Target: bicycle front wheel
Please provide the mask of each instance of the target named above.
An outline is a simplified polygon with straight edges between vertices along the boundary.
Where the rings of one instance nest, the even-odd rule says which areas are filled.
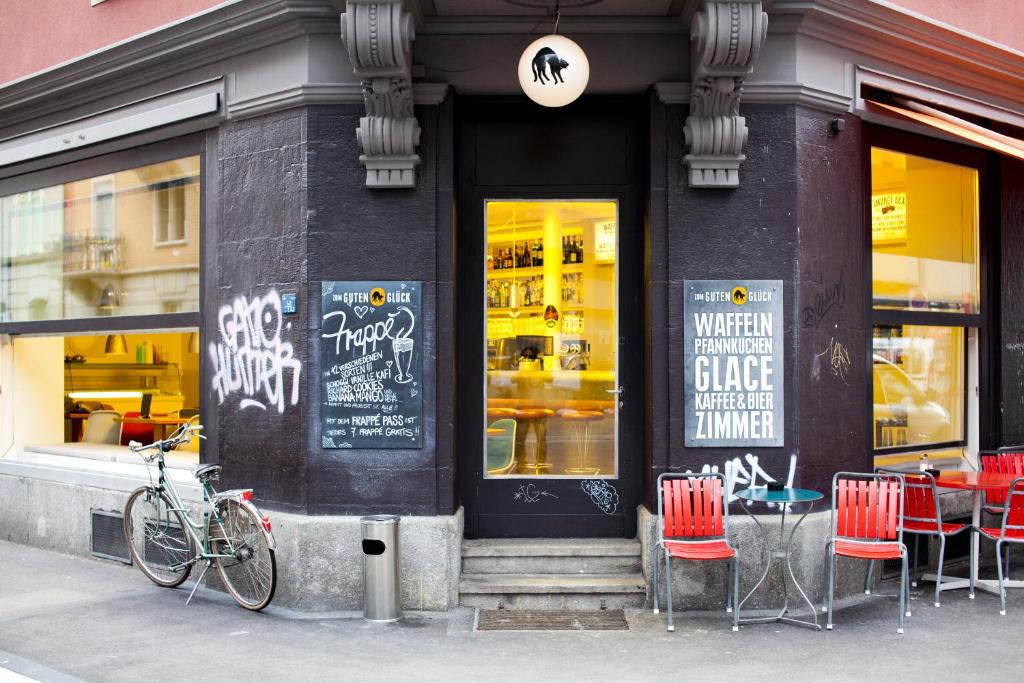
[[[270,603],[276,587],[276,564],[274,552],[270,547],[264,534],[261,521],[252,510],[233,499],[226,499],[218,502],[217,511],[220,517],[220,524],[215,520],[210,523],[211,547],[218,573],[226,589],[241,606],[254,611],[260,610]]]
[[[185,522],[180,511],[175,509],[166,494],[151,487],[141,487],[133,492],[127,501],[123,521],[124,533],[133,562],[152,582],[164,587],[175,587],[184,582],[190,573],[194,554],[192,538],[185,528]]]

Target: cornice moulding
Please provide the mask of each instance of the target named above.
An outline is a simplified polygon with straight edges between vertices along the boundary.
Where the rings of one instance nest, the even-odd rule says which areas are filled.
[[[744,82],[743,91],[743,102],[765,104],[793,104],[832,113],[845,113],[851,110],[853,98],[844,94],[823,90],[795,82],[760,82]],[[689,104],[691,92],[689,82],[660,82],[655,84],[655,91],[660,101],[667,104]]]

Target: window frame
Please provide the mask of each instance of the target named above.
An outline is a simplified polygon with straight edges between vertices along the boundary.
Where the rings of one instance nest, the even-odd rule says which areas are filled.
[[[153,226],[153,243],[156,248],[187,245],[188,241],[187,234],[187,199],[185,191],[192,183],[202,181],[194,178],[186,178],[167,181],[162,181],[150,184],[149,187],[152,192]],[[159,191],[166,191],[165,197],[170,198],[170,189],[182,189],[181,238],[170,239],[170,220],[165,224],[161,224]],[[161,239],[160,230],[167,227],[166,235],[168,239]],[[168,200],[168,220],[171,216],[170,203]]]
[[[109,176],[116,172],[191,156],[198,156],[200,161],[200,184],[204,181],[206,173],[205,154],[205,137],[202,132],[140,146],[0,179],[0,197],[67,183]],[[141,330],[199,328],[202,324],[202,306],[204,299],[203,271],[204,251],[200,243],[199,265],[200,269],[200,311],[181,313],[154,313],[138,315],[67,318],[40,321],[0,322],[0,334],[17,335],[26,334],[77,334],[118,330]],[[205,210],[201,190],[200,197],[200,224],[204,224]]]
[[[994,288],[999,274],[993,271],[997,261],[991,257],[998,254],[993,218],[997,197],[994,193],[994,154],[972,147],[864,122],[862,154],[864,184],[862,195],[864,213],[865,277],[868,294],[865,298],[865,314],[869,325],[864,356],[867,360],[866,405],[870,406],[866,429],[872,457],[876,457],[964,447],[968,446],[969,340],[972,329],[978,337],[978,377],[979,448],[990,448],[998,432],[998,410],[991,409],[997,404],[998,383],[996,379],[997,351],[993,346],[996,337],[998,292]],[[871,152],[874,147],[974,169],[978,175],[978,225],[979,313],[961,313],[920,310],[876,309],[874,305],[873,248],[871,237],[871,213],[872,181]],[[879,448],[874,447],[874,391],[873,375],[874,329],[876,325],[909,325],[927,327],[961,327],[964,349],[963,438],[953,441]]]

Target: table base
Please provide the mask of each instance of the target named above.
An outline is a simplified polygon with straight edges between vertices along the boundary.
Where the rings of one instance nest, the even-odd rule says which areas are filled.
[[[945,576],[944,574],[940,587],[940,591],[970,588],[970,579],[963,577]],[[979,579],[975,579],[975,589],[987,592],[999,596],[999,583],[997,579]],[[1005,579],[1004,584],[1005,589],[1016,588],[1024,588],[1024,580],[1017,580]],[[937,576],[933,573],[926,573],[921,576],[921,580],[935,582]],[[968,596],[973,599],[973,595]]]
[[[760,531],[764,545],[768,548],[768,557],[761,577],[740,603],[739,608],[764,584],[774,560],[784,561],[785,568],[781,573],[784,595],[784,602],[778,614],[774,616],[739,619],[738,624],[774,623],[781,622],[821,630],[821,626],[817,623],[817,611],[796,579],[791,562],[791,547],[796,532],[813,507],[813,500],[809,506],[792,528],[787,539],[785,532],[786,514],[789,504],[782,504],[779,539],[781,547],[770,547],[769,530],[744,505],[740,506],[753,520]],[[786,616],[789,611],[789,591],[787,585],[787,572],[793,585],[810,609],[813,621],[807,621]]]

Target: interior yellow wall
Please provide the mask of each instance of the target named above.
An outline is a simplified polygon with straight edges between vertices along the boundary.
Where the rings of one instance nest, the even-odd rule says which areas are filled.
[[[62,337],[15,337],[12,342],[11,351],[10,382],[4,382],[4,393],[12,395],[15,399],[10,406],[13,418],[12,433],[3,435],[3,443],[11,442],[16,450],[28,443],[61,443],[64,438],[64,391],[63,368],[64,342]]]

